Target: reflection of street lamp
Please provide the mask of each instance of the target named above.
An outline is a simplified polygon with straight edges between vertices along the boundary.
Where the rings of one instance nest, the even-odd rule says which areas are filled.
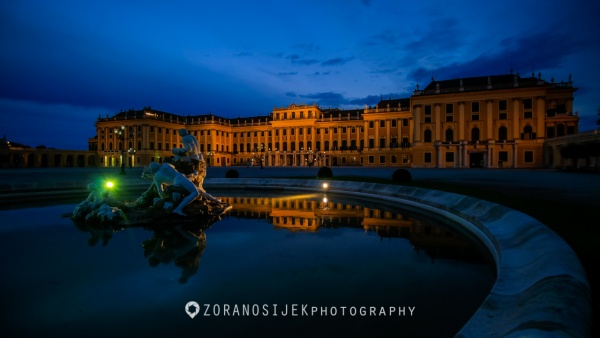
[[[131,156],[130,167],[131,168],[133,166],[134,158],[136,151],[135,149],[130,148],[128,151],[129,155]]]
[[[125,133],[126,126],[122,124],[120,128],[115,128],[114,132],[118,139],[121,140],[120,148],[121,152],[121,175],[125,175],[124,146],[125,136],[124,131]]]

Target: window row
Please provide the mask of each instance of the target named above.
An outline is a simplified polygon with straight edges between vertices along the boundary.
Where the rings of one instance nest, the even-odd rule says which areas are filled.
[[[536,134],[531,126],[528,125],[523,128],[523,131],[520,136],[521,139],[536,139]],[[502,141],[508,140],[508,128],[504,126],[500,126],[497,131],[497,140]],[[471,129],[471,134],[470,141],[475,142],[480,141],[481,133],[479,128],[475,127]],[[452,128],[448,128],[445,132],[444,142],[454,142],[455,140],[454,130]],[[429,129],[425,129],[423,136],[423,142],[433,142],[433,132]]]

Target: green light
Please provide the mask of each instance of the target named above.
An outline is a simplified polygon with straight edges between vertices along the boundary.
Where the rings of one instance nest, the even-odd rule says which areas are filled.
[[[114,183],[111,181],[107,181],[106,183],[106,187],[109,188],[109,189],[114,187]]]

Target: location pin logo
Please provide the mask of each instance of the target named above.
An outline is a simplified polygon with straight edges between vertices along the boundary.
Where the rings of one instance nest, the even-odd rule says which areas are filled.
[[[186,313],[193,319],[200,311],[200,307],[198,303],[194,301],[191,301],[186,304],[185,309]]]

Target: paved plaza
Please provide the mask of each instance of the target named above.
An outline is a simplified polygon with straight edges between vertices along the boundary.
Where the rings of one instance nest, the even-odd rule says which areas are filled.
[[[410,168],[413,181],[453,183],[490,188],[518,190],[519,194],[535,196],[540,194],[557,200],[566,199],[600,207],[600,175],[594,174],[540,169],[536,170],[524,169],[424,169]],[[83,188],[90,182],[103,177],[114,177],[126,182],[143,184],[141,176],[142,168],[126,168],[126,175],[120,175],[120,168],[38,168],[34,169],[12,169],[0,170],[0,193],[13,193],[27,191]],[[238,170],[240,177],[295,177],[304,178],[317,176],[318,167],[266,167],[262,169],[258,166],[252,167],[238,166],[240,167],[208,167],[207,178],[225,178],[225,172],[230,169]],[[332,167],[334,176],[355,176],[374,177],[390,179],[397,168],[389,167]]]

